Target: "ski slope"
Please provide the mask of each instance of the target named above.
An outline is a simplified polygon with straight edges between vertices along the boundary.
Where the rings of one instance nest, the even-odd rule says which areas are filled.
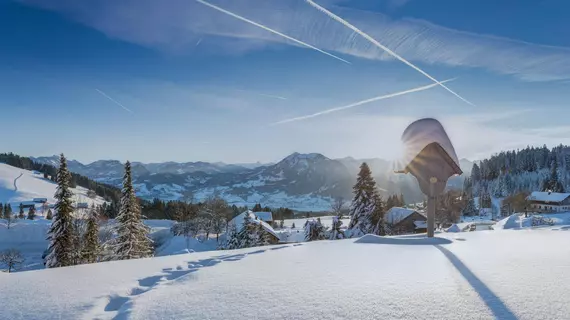
[[[570,246],[560,245],[570,242],[570,232],[553,228],[489,231],[442,235],[430,241],[417,236],[385,238],[370,235],[357,240],[322,241],[226,251],[202,252],[146,259],[110,262],[72,267],[6,274],[0,274],[3,302],[1,317],[10,319],[294,319],[566,319],[570,311]]]
[[[14,211],[16,211],[20,203],[26,201],[30,201],[34,198],[47,198],[49,204],[55,202],[54,196],[57,185],[48,179],[44,179],[42,174],[0,163],[0,203],[10,203]],[[87,196],[87,189],[82,187],[72,188],[74,195],[74,202],[87,202],[90,206],[92,203],[101,204],[105,201],[99,197],[92,199]]]

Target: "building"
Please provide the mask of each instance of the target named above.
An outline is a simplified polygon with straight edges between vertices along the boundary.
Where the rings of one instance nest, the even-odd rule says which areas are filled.
[[[21,207],[25,209],[28,209],[32,207],[35,207],[36,203],[37,202],[31,201],[23,201],[19,203],[18,208]]]
[[[561,212],[570,211],[570,193],[539,192],[535,191],[530,194],[527,198],[530,204],[531,211],[540,212]]]
[[[256,217],[261,220],[265,222],[270,225],[272,225],[273,221],[272,212],[253,212]]]
[[[47,198],[33,198],[33,202],[38,203],[45,203],[47,202]]]
[[[77,202],[76,209],[87,209],[89,208],[89,204],[85,202],[80,202],[82,203],[78,203]]]
[[[393,207],[387,211],[385,215],[385,219],[386,223],[390,226],[391,232],[395,234],[416,233],[420,233],[427,232],[427,217],[415,210],[406,208],[398,207]]]
[[[256,217],[256,213],[249,210],[240,214],[232,219],[229,223],[234,225],[236,229],[236,232],[240,232],[243,227],[243,223],[245,215],[248,214],[252,222],[262,226],[263,230],[271,235],[271,244],[276,244],[280,242],[279,236],[269,224]]]

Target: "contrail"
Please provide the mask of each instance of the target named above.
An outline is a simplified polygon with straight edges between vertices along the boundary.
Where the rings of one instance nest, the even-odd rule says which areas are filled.
[[[287,98],[285,97],[269,94],[262,93],[249,91],[241,89],[234,89],[234,90],[247,93],[251,93],[266,97],[278,99],[283,100],[287,100]]]
[[[124,109],[125,110],[131,113],[133,113],[132,111],[123,105],[106,94],[100,90],[99,89],[95,89],[96,91],[108,99]]]
[[[343,110],[369,103],[398,96],[429,89],[439,85],[437,82],[432,84],[416,88],[394,93],[389,94],[368,99],[353,103],[345,106],[324,110],[313,114],[297,117],[276,122],[270,125],[277,125],[296,121],[303,120],[320,116],[326,114]],[[455,78],[442,81],[439,83],[444,83],[449,82],[455,80]]]
[[[352,64],[351,63],[339,57],[327,52],[313,46],[309,44],[296,39],[279,32],[270,28],[243,17],[217,6],[209,3],[203,0],[194,0],[209,7],[243,21],[256,26],[270,32],[285,38],[294,42],[312,49],[339,60],[348,64]]]
[[[326,14],[333,19],[349,28],[363,37],[395,58],[404,63],[410,67],[414,69],[439,85],[458,98],[470,105],[475,106],[474,104],[459,95],[450,89],[441,82],[437,80],[421,69],[391,50],[380,43],[370,36],[343,19],[311,0],[304,0],[309,4],[315,8]]]
[[[196,47],[202,42],[202,38],[200,38],[197,42],[195,46]]]

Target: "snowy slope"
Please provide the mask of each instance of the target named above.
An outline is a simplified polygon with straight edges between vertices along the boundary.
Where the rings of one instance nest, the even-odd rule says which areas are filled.
[[[34,198],[47,198],[49,203],[55,203],[54,195],[57,185],[53,182],[43,178],[42,174],[36,174],[31,171],[18,168],[0,163],[0,202],[5,203],[10,202],[15,212],[20,202],[26,201],[30,201]],[[105,201],[101,198],[91,199],[87,196],[87,189],[80,187],[72,189],[74,196],[74,202],[83,202],[101,204]]]
[[[119,261],[73,267],[0,275],[3,301],[2,316],[8,319],[222,319],[446,319],[566,319],[570,311],[570,297],[567,293],[570,282],[570,247],[558,245],[570,241],[570,232],[545,229],[516,231],[510,230],[447,234],[428,242],[417,236],[386,238],[367,236],[358,240],[321,241],[292,245],[282,245],[218,252],[206,252],[128,261]]]

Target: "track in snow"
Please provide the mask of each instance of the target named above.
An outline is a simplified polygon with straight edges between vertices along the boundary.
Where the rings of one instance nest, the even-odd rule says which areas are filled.
[[[14,190],[17,191],[18,191],[17,182],[17,181],[21,176],[22,178],[23,173],[20,173],[20,175],[14,179],[14,183],[13,181],[14,186]]]

